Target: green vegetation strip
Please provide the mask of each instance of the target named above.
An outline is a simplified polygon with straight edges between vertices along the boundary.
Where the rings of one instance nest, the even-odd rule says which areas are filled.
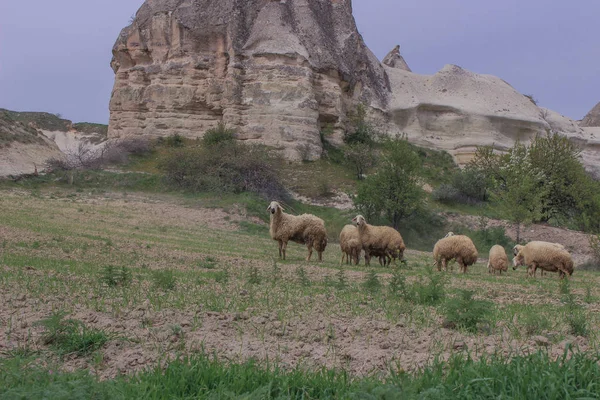
[[[553,360],[544,352],[522,357],[515,357],[509,360],[496,356],[478,360],[456,356],[446,362],[434,361],[431,366],[413,375],[402,372],[394,373],[383,380],[373,377],[353,379],[346,373],[334,371],[305,372],[298,369],[288,372],[272,367],[262,367],[251,361],[243,364],[224,364],[204,355],[200,355],[174,361],[166,369],[156,368],[141,373],[133,377],[119,377],[113,380],[100,381],[85,371],[63,373],[38,368],[21,358],[0,360],[0,397],[4,399],[42,398],[47,399],[85,398],[102,399],[194,399],[198,398],[229,399],[237,398],[254,399],[451,399],[509,398],[524,399],[598,398],[600,394],[600,367],[598,355],[576,353]]]

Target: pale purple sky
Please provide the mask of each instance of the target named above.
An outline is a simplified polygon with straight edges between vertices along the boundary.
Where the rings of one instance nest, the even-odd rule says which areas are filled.
[[[511,0],[493,1],[471,0],[353,0],[354,14],[360,31],[371,50],[381,59],[398,43],[402,53],[414,73],[432,74],[447,64],[455,64],[477,73],[493,74],[507,81],[522,93],[533,94],[540,104],[575,119],[581,119],[600,99],[600,0],[561,1],[553,0]],[[144,1],[140,0],[27,0],[16,1],[0,0],[0,107],[22,111],[44,111],[61,114],[66,118],[77,121],[108,123],[108,106],[114,75],[109,66],[112,46],[120,31]]]

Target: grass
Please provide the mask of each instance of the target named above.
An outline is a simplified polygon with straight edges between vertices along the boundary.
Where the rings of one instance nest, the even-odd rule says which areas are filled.
[[[24,359],[0,360],[4,373],[0,375],[0,396],[6,399],[29,398],[169,399],[216,398],[224,399],[241,398],[280,399],[340,399],[373,398],[434,399],[516,398],[520,399],[535,398],[553,399],[574,398],[597,398],[600,394],[600,384],[597,379],[600,373],[600,360],[597,356],[582,354],[567,355],[554,359],[546,353],[541,352],[508,360],[498,355],[476,361],[471,358],[453,357],[446,362],[437,359],[428,367],[414,374],[409,374],[399,371],[382,381],[376,375],[354,380],[344,372],[329,370],[309,373],[299,369],[286,371],[270,366],[260,366],[253,362],[225,364],[203,355],[182,358],[170,363],[166,369],[158,367],[141,373],[131,378],[123,377],[107,381],[100,381],[86,372],[64,373],[52,373],[29,364]]]
[[[80,356],[87,355],[101,348],[105,343],[109,341],[109,336],[106,332],[97,329],[89,328],[80,321],[72,319],[63,319],[67,315],[63,312],[60,311],[52,313],[54,314],[38,323],[44,328],[43,340],[45,344],[49,345],[61,354],[70,354],[74,353]]]

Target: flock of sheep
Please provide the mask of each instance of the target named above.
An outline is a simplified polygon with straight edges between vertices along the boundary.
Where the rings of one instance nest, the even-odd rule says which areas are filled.
[[[361,214],[352,219],[353,225],[345,225],[340,234],[340,245],[342,253],[341,262],[358,264],[364,250],[365,265],[370,265],[371,256],[377,257],[381,265],[385,266],[402,259],[406,247],[399,232],[390,227],[369,225]],[[279,257],[285,259],[287,245],[289,241],[307,245],[308,251],[307,261],[310,261],[314,249],[318,254],[318,259],[322,262],[322,255],[327,245],[327,232],[323,220],[311,214],[304,214],[297,216],[285,213],[282,206],[274,200],[267,209],[270,213],[270,236],[279,243]],[[561,244],[533,240],[525,245],[516,245],[513,249],[513,270],[520,266],[527,266],[529,276],[535,277],[538,268],[542,271],[557,272],[562,279],[565,275],[572,275],[574,266],[571,255]],[[456,235],[451,232],[437,242],[433,250],[434,264],[438,269],[446,271],[449,261],[455,260],[463,273],[467,273],[467,267],[474,264],[478,258],[478,251],[470,238],[464,235]],[[490,250],[487,268],[489,273],[501,273],[507,271],[509,262],[506,252],[502,246],[494,245]]]

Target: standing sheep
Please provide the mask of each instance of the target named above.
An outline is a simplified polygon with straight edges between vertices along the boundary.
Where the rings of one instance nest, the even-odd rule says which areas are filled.
[[[556,247],[561,249],[565,249],[565,248],[562,244],[549,242],[539,241],[532,241],[528,243],[540,243],[548,245],[552,245]],[[513,256],[517,256],[518,252],[524,247],[524,245],[520,245],[518,244],[513,247]],[[545,274],[544,270],[542,268],[541,273],[542,278]],[[532,271],[528,268],[528,274],[531,275]],[[513,269],[517,269],[514,267],[513,265]]]
[[[346,257],[346,263],[349,264],[353,260],[356,266],[358,265],[362,248],[359,236],[358,230],[355,226],[351,225],[346,225],[342,230],[339,238],[342,254],[341,265]]]
[[[464,235],[452,235],[441,239],[436,243],[433,250],[434,266],[437,265],[439,272],[442,268],[447,271],[447,262],[455,258],[463,273],[466,273],[467,267],[473,264],[477,261],[478,255],[477,249],[470,238]]]
[[[323,220],[311,214],[303,214],[299,216],[294,216],[283,212],[282,206],[278,202],[272,201],[266,210],[270,212],[270,234],[273,240],[279,241],[279,256],[285,261],[286,251],[288,241],[292,241],[301,244],[306,244],[308,251],[307,262],[311,259],[313,248],[318,252],[318,260],[322,262],[322,255],[327,245],[327,234]]]
[[[498,270],[501,276],[502,271],[507,271],[508,267],[508,258],[506,254],[505,250],[502,246],[498,245],[494,245],[490,250],[489,255],[488,266],[488,272],[495,274]]]
[[[358,228],[360,242],[365,253],[365,265],[370,265],[370,260],[371,256],[375,256],[380,257],[380,262],[389,263],[393,259],[395,263],[396,258],[402,259],[405,248],[403,240],[399,232],[390,227],[384,226],[375,226],[367,224],[366,220],[361,214],[351,220]]]
[[[517,254],[513,259],[513,269],[523,265],[527,266],[528,270],[528,275],[535,277],[537,268],[551,272],[558,272],[561,279],[566,275],[572,275],[574,268],[573,262],[571,256],[564,246],[554,243],[537,241],[533,241],[519,248]]]

